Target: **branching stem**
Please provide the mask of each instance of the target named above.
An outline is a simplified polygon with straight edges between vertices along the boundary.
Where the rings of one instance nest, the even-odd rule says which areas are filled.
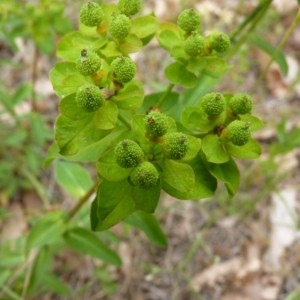
[[[257,81],[255,87],[254,85],[254,89],[255,91],[260,84],[265,77],[268,72],[273,61],[277,54],[279,53],[290,38],[300,21],[300,10],[299,8],[297,14],[292,23],[288,29],[280,42],[276,48],[268,63],[261,74]]]
[[[88,190],[86,194],[81,197],[78,202],[69,213],[68,218],[67,216],[67,221],[71,220],[77,213],[79,211],[83,204],[87,202],[91,196],[96,190],[97,189],[100,182],[98,179],[93,186]]]
[[[165,92],[158,101],[156,105],[157,108],[160,108],[164,102],[167,98],[167,97],[170,93],[174,87],[176,85],[172,84],[169,84],[169,85],[166,90]]]

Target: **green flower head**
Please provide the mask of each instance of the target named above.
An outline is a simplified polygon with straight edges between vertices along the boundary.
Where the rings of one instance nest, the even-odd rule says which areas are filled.
[[[241,146],[245,145],[249,140],[251,136],[251,133],[249,129],[249,123],[247,122],[242,121],[238,120],[233,120],[227,127],[227,134],[228,138],[234,145]]]
[[[113,75],[117,82],[121,83],[123,84],[128,82],[134,78],[135,76],[136,70],[136,66],[134,62],[128,57],[125,57],[122,56],[115,58],[112,62],[110,67]]]
[[[118,7],[121,13],[126,15],[129,16],[137,14],[140,11],[141,7],[141,0],[119,0],[118,3]]]
[[[142,161],[144,157],[144,153],[142,149],[135,141],[127,139],[123,140],[117,144],[114,150],[116,161],[122,168],[131,168],[136,166]]]
[[[180,132],[173,132],[165,135],[164,144],[165,155],[167,159],[178,160],[182,159],[186,154],[188,150],[189,145],[188,140],[186,135]]]
[[[82,86],[77,90],[76,97],[76,101],[79,108],[86,112],[93,112],[97,110],[103,105],[104,101],[105,101],[104,96],[101,91],[97,86],[91,84],[87,84],[83,86]]]
[[[76,66],[80,73],[85,76],[88,76],[96,74],[99,70],[101,66],[101,60],[97,53],[90,51],[85,50],[87,49],[83,49],[81,52],[81,57],[77,60],[77,64]]]
[[[190,32],[198,30],[201,22],[201,17],[197,10],[196,10],[192,8],[191,9],[187,9],[182,11],[178,17],[177,22],[178,26],[182,29],[187,32]]]
[[[199,55],[204,51],[205,47],[205,40],[199,33],[195,32],[193,32],[185,41],[183,46],[186,53],[192,57],[195,57]]]
[[[212,92],[214,93],[209,93],[202,97],[200,101],[200,105],[205,113],[209,116],[207,117],[215,117],[221,114],[225,109],[226,103],[225,99],[223,95],[219,93],[216,93]]]
[[[130,175],[130,180],[132,184],[141,188],[145,189],[149,189],[153,187],[158,183],[159,177],[159,173],[156,168],[153,164],[147,161],[140,163],[135,169],[134,167],[134,169]]]
[[[229,101],[229,106],[234,114],[242,114],[240,115],[246,114],[251,112],[253,104],[253,100],[251,96],[245,93],[241,93],[234,95]]]
[[[117,40],[121,40],[127,37],[131,30],[131,20],[124,14],[119,14],[112,17],[109,27],[109,31],[112,37],[113,38]]]
[[[145,118],[145,124],[147,133],[148,133],[154,137],[159,137],[165,135],[168,129],[168,117],[164,114],[158,111],[152,110],[154,111],[149,112]]]
[[[94,2],[90,1],[87,3],[82,5],[80,11],[80,21],[85,25],[91,27],[97,26],[103,21],[104,17],[104,12],[100,5]]]

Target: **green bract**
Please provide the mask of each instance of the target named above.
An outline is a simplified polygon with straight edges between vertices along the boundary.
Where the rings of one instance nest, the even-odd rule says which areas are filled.
[[[78,107],[84,111],[89,112],[93,112],[97,110],[103,105],[104,101],[104,96],[100,90],[97,86],[90,84],[86,84],[88,85],[81,86],[77,91],[76,96],[76,100]]]
[[[195,9],[191,8],[192,9],[187,9],[181,12],[177,20],[177,23],[180,28],[187,32],[190,32],[198,30],[200,25],[201,19],[200,14]]]
[[[118,3],[118,7],[121,13],[126,15],[129,16],[134,15],[140,11],[141,7],[141,0],[119,0]]]
[[[123,84],[128,82],[134,78],[135,76],[136,70],[136,66],[134,62],[128,57],[125,57],[121,56],[116,58],[112,61],[110,68],[113,75],[116,81]]]
[[[185,40],[184,45],[184,49],[187,54],[193,57],[197,56],[202,53],[205,47],[205,41],[203,37],[198,33],[196,32],[194,32]]]
[[[225,103],[225,99],[223,95],[219,93],[209,93],[202,97],[200,101],[200,105],[205,113],[210,117],[214,117],[219,115],[224,111],[226,102]]]
[[[100,69],[101,65],[101,60],[99,56],[94,52],[83,49],[81,52],[81,57],[78,59],[76,67],[82,75],[87,76],[96,74],[99,69]]]
[[[186,135],[180,132],[173,132],[165,135],[164,140],[164,146],[165,156],[167,159],[178,160],[182,159],[184,157],[188,150],[189,143]]]
[[[227,136],[230,141],[235,145],[240,146],[245,145],[248,141],[250,139],[251,135],[249,128],[249,123],[243,121],[237,120],[233,120],[227,127]]]
[[[130,180],[132,184],[141,188],[145,189],[149,189],[155,186],[157,183],[159,179],[159,173],[156,168],[153,164],[147,161],[140,163],[135,169],[134,167],[134,169],[130,175]]]
[[[137,166],[143,160],[144,156],[143,150],[142,149],[135,141],[127,139],[125,139],[118,143],[114,150],[115,158],[117,162],[121,167],[126,168],[131,168]]]
[[[113,38],[118,40],[119,39],[123,39],[127,37],[130,32],[131,28],[131,20],[124,14],[120,14],[113,16],[110,23],[109,30],[110,33]]]
[[[102,9],[97,3],[89,1],[88,3],[82,5],[81,9],[80,10],[80,21],[85,25],[90,27],[97,26],[103,21],[104,17],[104,13]]]
[[[253,100],[251,96],[247,94],[243,93],[239,93],[230,98],[229,102],[229,106],[234,114],[246,114],[251,112],[253,104]]]
[[[146,132],[155,137],[159,137],[165,135],[168,129],[168,117],[164,114],[158,111],[152,111],[148,113],[148,114],[145,118]]]
[[[224,33],[220,32],[216,32],[209,35],[208,38],[210,40],[211,46],[212,49],[219,53],[223,53],[227,51],[229,49],[230,45],[230,39],[228,35]]]

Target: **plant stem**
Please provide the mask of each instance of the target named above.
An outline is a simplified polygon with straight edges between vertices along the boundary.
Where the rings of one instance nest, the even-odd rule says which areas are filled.
[[[39,253],[39,249],[33,249],[30,254],[28,258],[29,265],[28,266],[26,273],[24,282],[23,287],[21,298],[24,299],[28,298],[26,297],[29,285],[31,280],[34,264],[36,260]]]
[[[157,108],[160,108],[166,99],[170,92],[171,92],[175,85],[173,84],[169,84],[169,86],[167,88],[165,92],[158,101],[156,105]]]
[[[247,29],[247,30],[235,44],[226,57],[230,57],[237,52],[237,51],[246,41],[254,30],[257,25],[262,18],[263,18],[269,7],[272,2],[272,0],[267,2],[267,3],[263,5],[258,7],[251,15],[250,20],[248,20],[245,25],[242,22],[241,29],[236,31],[231,35],[231,39],[235,39],[240,32],[242,28],[246,27],[247,23],[252,22],[251,26]]]
[[[20,171],[25,178],[30,182],[36,191],[43,202],[46,208],[49,208],[50,205],[47,194],[43,186],[31,172],[24,167],[23,168],[22,166]]]
[[[238,35],[246,28],[248,24],[250,24],[252,20],[254,20],[259,17],[261,17],[261,12],[265,12],[265,8],[267,7],[271,4],[272,0],[269,0],[268,3],[262,3],[257,6],[253,11],[252,13],[248,15],[245,19],[230,36],[231,40],[234,42]]]
[[[87,202],[91,196],[96,190],[97,189],[100,182],[98,179],[93,186],[88,190],[86,194],[81,197],[78,202],[69,213],[69,214],[66,221],[68,222],[69,221],[75,216],[85,202]]]
[[[3,292],[7,294],[9,296],[10,296],[12,300],[22,300],[22,298],[10,289],[8,287],[4,286],[2,288]]]
[[[276,48],[269,61],[265,68],[258,79],[253,89],[256,90],[257,88],[265,77],[268,72],[273,61],[276,56],[282,49],[289,39],[293,33],[297,26],[300,21],[300,9],[298,9],[296,16],[280,42]]]

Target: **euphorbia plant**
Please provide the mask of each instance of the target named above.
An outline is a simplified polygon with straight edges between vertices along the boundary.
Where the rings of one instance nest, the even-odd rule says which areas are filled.
[[[99,180],[96,197],[91,206],[91,226],[93,230],[105,230],[137,212],[145,222],[156,209],[162,190],[176,198],[186,200],[204,199],[213,195],[217,187],[217,180],[224,182],[230,197],[236,193],[239,185],[239,171],[233,158],[250,159],[260,156],[260,147],[250,134],[261,127],[261,121],[251,114],[253,102],[251,95],[240,93],[227,93],[211,92],[200,96],[195,100],[188,99],[184,91],[197,85],[201,76],[221,77],[230,67],[226,61],[226,53],[230,46],[230,40],[227,34],[218,31],[204,36],[201,27],[201,16],[194,8],[181,11],[176,23],[160,23],[153,14],[141,15],[141,1],[119,0],[117,4],[88,2],[81,7],[79,31],[72,32],[63,37],[58,45],[57,55],[64,60],[56,64],[50,75],[54,89],[60,98],[60,112],[55,125],[55,143],[50,153],[50,157],[82,162],[95,162]],[[165,92],[144,95],[144,85],[148,83],[137,80],[139,71],[130,54],[141,50],[155,37],[163,49],[168,51],[173,60],[165,69],[165,76],[170,83]],[[171,91],[178,86],[181,92]]]

